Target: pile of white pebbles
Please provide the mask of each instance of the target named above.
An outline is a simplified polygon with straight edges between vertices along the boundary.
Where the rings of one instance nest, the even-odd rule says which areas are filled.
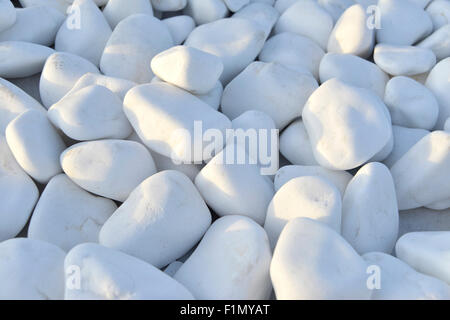
[[[0,299],[450,299],[450,0],[20,0],[0,0]],[[228,140],[227,132],[249,132],[249,140]],[[245,162],[234,161],[227,154],[244,153]],[[249,143],[251,133],[257,133],[257,153]],[[269,165],[277,168],[264,174]]]

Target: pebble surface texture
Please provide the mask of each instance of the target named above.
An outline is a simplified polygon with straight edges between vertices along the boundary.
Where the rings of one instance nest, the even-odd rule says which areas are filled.
[[[450,0],[0,0],[0,300],[450,300]]]

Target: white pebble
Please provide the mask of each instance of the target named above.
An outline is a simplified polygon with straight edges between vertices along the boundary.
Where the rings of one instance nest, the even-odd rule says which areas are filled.
[[[436,30],[450,23],[450,2],[446,0],[435,0],[430,3],[430,4],[426,9],[426,11],[430,16],[433,22],[434,28]]]
[[[153,15],[153,11],[152,6],[148,0],[109,0],[103,10],[103,14],[108,22],[111,28],[114,29],[117,25],[120,22],[129,16],[136,14],[142,14]]]
[[[187,15],[192,17],[197,25],[207,24],[208,23],[225,18],[228,15],[229,11],[223,0],[187,0],[187,4],[184,10],[183,9],[183,14]]]
[[[425,86],[433,93],[439,104],[439,114],[435,129],[443,129],[446,120],[450,115],[450,79],[448,76],[450,73],[450,58],[446,58],[437,64],[431,71],[426,81]]]
[[[431,49],[434,53],[436,55],[437,61],[450,57],[450,41],[447,40],[450,38],[450,24],[444,26],[437,30],[429,36],[419,43],[417,45],[418,47]]]
[[[1,32],[8,29],[13,26],[16,21],[17,16],[15,7],[13,5],[10,0],[0,0],[0,34],[2,33]]]
[[[195,27],[195,22],[191,16],[185,15],[181,15],[173,17],[164,19],[161,21],[166,24],[172,36],[175,45],[179,45],[183,43]]]
[[[293,122],[281,133],[280,138],[280,153],[291,163],[295,165],[316,165],[318,164],[314,156],[309,137],[305,127],[303,121],[299,119]]]
[[[263,3],[250,3],[235,13],[232,17],[247,19],[256,23],[265,31],[266,37],[270,34],[272,29],[277,21],[279,17],[279,12],[270,5]]]

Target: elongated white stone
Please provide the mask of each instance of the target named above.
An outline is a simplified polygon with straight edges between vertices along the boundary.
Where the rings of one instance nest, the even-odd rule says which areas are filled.
[[[433,33],[426,38],[424,40],[417,44],[418,47],[431,49],[435,54],[438,61],[450,57],[450,41],[447,40],[450,38],[450,24],[447,24],[438,29]]]
[[[279,12],[270,5],[263,3],[250,3],[242,8],[233,15],[233,17],[247,19],[256,23],[264,30],[268,37],[272,29],[279,18]]]
[[[196,249],[176,273],[174,278],[188,288],[197,299],[249,299],[253,300],[268,299],[271,288],[269,269],[271,254],[268,238],[263,228],[250,219],[240,216],[228,216],[216,220],[211,226]]]
[[[121,140],[98,140],[78,143],[65,150],[61,155],[61,164],[64,171],[74,182],[87,191],[115,200],[123,202],[136,187],[144,180],[156,172],[155,164],[148,150],[142,145],[136,142]]]

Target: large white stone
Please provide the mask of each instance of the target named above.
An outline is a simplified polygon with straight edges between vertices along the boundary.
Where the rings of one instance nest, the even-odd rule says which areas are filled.
[[[327,47],[328,40],[334,24],[333,19],[329,13],[316,2],[311,0],[307,0],[303,1],[297,1],[286,10],[280,17],[275,27],[275,33],[288,32],[296,33],[307,37],[315,41],[325,50]]]
[[[412,45],[430,34],[433,30],[433,24],[430,16],[426,13],[422,7],[410,0],[379,0],[378,4],[377,4],[380,16],[380,29],[377,30],[376,34],[377,42],[395,45]]]
[[[439,114],[435,129],[442,130],[447,118],[450,117],[450,79],[448,76],[450,73],[450,58],[446,58],[438,63],[431,71],[427,79],[425,84],[431,91],[435,96],[439,104]]]
[[[391,168],[391,172],[395,183],[399,209],[404,210],[416,208],[430,204],[450,198],[450,133],[442,131],[434,131],[423,138],[418,142],[395,163]]]
[[[20,8],[16,9],[16,21],[11,27],[1,32],[0,33],[0,41],[19,41],[30,42],[47,46],[51,46],[54,42],[58,30],[65,19],[65,15],[56,9],[49,6],[35,6],[27,8]]]
[[[139,83],[148,83],[153,77],[153,73],[150,67],[150,62],[153,57],[159,53],[173,46],[174,43],[168,27],[164,23],[150,15],[146,14],[135,14],[124,19],[116,26],[107,43],[100,61],[100,69],[105,75],[130,80]]]
[[[55,50],[72,53],[82,57],[88,60],[98,67],[102,54],[106,44],[112,32],[111,28],[102,13],[92,0],[75,0],[72,5],[72,8],[76,8],[76,17],[69,15],[66,20],[61,26],[56,36],[55,43]]]
[[[229,13],[229,11],[223,0],[187,0],[187,4],[184,10],[183,9],[183,14],[187,15],[192,17],[197,25],[207,24],[208,23],[225,18]]]
[[[338,171],[330,170],[320,166],[308,166],[292,165],[288,165],[283,167],[278,170],[275,176],[274,181],[274,186],[276,191],[280,190],[281,187],[289,181],[293,179],[298,177],[311,176],[317,176],[323,178],[328,181],[332,183],[336,187],[337,187],[343,197],[345,191],[348,184],[352,178],[351,174],[345,171]]]
[[[75,84],[85,73],[94,73],[98,74],[99,72],[95,65],[83,58],[73,54],[64,52],[56,52],[49,57],[46,62],[43,69],[39,85],[41,98],[44,105],[47,108],[61,99]]]
[[[236,156],[245,152],[245,149],[239,145],[234,146],[229,145],[209,162],[200,172],[195,179],[195,184],[208,205],[211,207],[214,212],[220,216],[229,215],[239,215],[248,216],[260,224],[264,223],[267,207],[273,196],[274,192],[273,183],[269,177],[261,174],[261,169],[257,164],[253,164],[248,161],[241,164],[234,157],[230,156],[229,148],[233,149]]]
[[[111,28],[114,29],[120,21],[134,14],[144,14],[153,15],[153,11],[152,6],[148,0],[109,0],[103,10],[103,14],[108,22]]]
[[[246,111],[251,110],[258,110],[267,113],[275,122],[277,128],[282,129],[293,120],[301,115],[302,110],[305,103],[309,97],[318,86],[316,80],[311,76],[299,73],[287,68],[280,64],[274,63],[254,62],[248,66],[245,70],[230,82],[225,88],[223,93],[221,106],[222,112],[232,120]]]
[[[0,242],[14,237],[22,230],[29,218],[36,202],[39,196],[38,190],[32,179],[24,172],[16,161],[8,146],[4,137],[0,135]]]
[[[151,68],[155,75],[166,82],[173,84],[194,94],[206,94],[214,88],[223,71],[223,65],[220,58],[212,54],[197,49],[192,47],[182,46],[175,46],[156,55],[151,62]]]
[[[310,97],[303,110],[302,118],[309,136],[315,157],[319,164],[329,169],[344,170],[355,168],[367,161],[383,148],[388,142],[392,134],[392,129],[387,109],[381,100],[369,90],[351,86],[337,79],[331,79],[323,84]]]
[[[0,104],[0,134],[4,135],[4,131],[9,123],[11,121],[19,115],[24,112],[31,109],[39,110],[40,112],[45,113],[45,110],[41,104],[21,89],[12,83],[0,77],[0,101],[3,101]]]
[[[235,13],[232,17],[247,19],[256,23],[264,30],[268,37],[271,31],[278,19],[279,15],[278,11],[271,6],[265,3],[259,3],[251,3],[247,5]]]
[[[214,110],[208,105],[196,97],[185,91],[169,84],[163,83],[156,83],[138,86],[129,91],[124,101],[124,111],[135,130],[145,145],[154,151],[178,161],[185,162],[197,162],[210,159],[213,155],[209,153],[207,147],[212,143],[205,141],[198,141],[205,130],[215,129],[225,138],[225,130],[231,128],[231,121],[224,115]],[[221,148],[226,141],[216,142],[216,146]],[[203,132],[196,133],[199,129],[195,129],[198,125],[202,127]],[[194,149],[194,144],[200,145]]]
[[[437,278],[445,282],[450,285],[450,231],[443,231],[439,232],[414,232],[403,235],[398,241],[396,245],[396,253],[397,257],[405,262],[415,269],[420,272]]]
[[[145,180],[131,193],[129,197],[114,213],[103,226],[100,233],[100,243],[105,246],[119,250],[139,258],[159,268],[165,266],[186,254],[201,238],[211,224],[211,215],[208,208],[190,179],[180,172],[168,170],[156,174]]]
[[[337,78],[351,85],[372,90],[375,93],[381,98],[383,98],[386,84],[390,77],[375,64],[356,56],[348,54],[327,53],[322,59],[320,65],[320,79],[321,83],[333,78]]]
[[[22,168],[32,177],[40,183],[46,183],[54,176],[62,171],[59,159],[60,154],[66,147],[63,141],[44,113],[34,110],[30,110],[23,113],[10,122],[5,132],[7,142],[15,158]]]
[[[419,273],[402,261],[390,255],[379,252],[365,253],[363,257],[367,263],[380,268],[380,289],[373,289],[372,300],[446,300],[450,299],[450,287],[444,282],[432,277]]]
[[[168,27],[173,39],[175,45],[179,45],[183,43],[195,27],[195,22],[191,16],[185,15],[181,15],[163,19],[162,21]]]
[[[72,94],[79,90],[90,86],[97,85],[103,86],[110,90],[114,93],[123,101],[126,94],[131,88],[137,85],[136,83],[128,80],[112,77],[110,77],[95,73],[86,73],[76,82],[72,88],[66,95],[67,96]]]
[[[186,288],[166,274],[153,266],[143,261],[118,251],[101,246],[97,244],[89,243],[79,245],[74,248],[68,253],[64,262],[66,270],[78,270],[80,278],[80,288],[75,287],[76,282],[71,286],[66,286],[64,296],[66,300],[189,300],[193,299],[192,295]],[[68,272],[66,274],[66,282],[69,283],[74,280],[74,275]]]
[[[409,77],[399,76],[390,79],[386,85],[384,101],[390,112],[393,124],[412,128],[431,129],[435,126],[438,119],[439,111],[439,105],[437,100],[430,90],[418,82]]]
[[[133,141],[117,140],[99,140],[78,143],[65,150],[61,155],[61,164],[64,171],[73,181],[87,191],[118,201],[125,201],[130,193],[144,180],[156,172],[155,164],[149,152],[143,145]]]
[[[434,0],[427,6],[426,11],[430,16],[433,22],[434,28],[436,30],[440,28],[445,25],[450,24],[450,2],[446,0]]]
[[[367,17],[365,8],[359,4],[355,4],[348,8],[341,16],[334,27],[330,35],[327,46],[328,52],[351,54],[366,58],[372,54],[375,38],[375,34],[374,29],[368,28],[367,23],[368,17]]]
[[[277,299],[283,300],[350,299],[369,299],[371,294],[366,285],[367,276],[366,272],[367,264],[339,234],[323,223],[306,218],[296,218],[288,223],[281,233],[273,255],[270,270],[271,277]]]
[[[353,178],[348,185],[344,195],[342,209],[342,235],[353,247],[358,253],[362,254],[373,251],[378,251],[387,253],[391,253],[394,247],[397,237],[399,225],[399,216],[393,180],[388,168],[381,163],[373,162],[362,167]]]
[[[42,71],[45,62],[50,55],[54,53],[53,49],[43,46],[31,43],[18,41],[5,41],[0,43],[0,76],[7,78],[16,78],[32,76]]]
[[[122,102],[114,93],[105,87],[100,85],[93,85],[84,88],[64,97],[48,109],[48,116],[54,125],[59,128],[70,138],[81,141],[103,139],[123,139],[129,136],[132,132],[132,128],[123,111]]]
[[[101,227],[104,223],[117,208],[116,204],[111,200],[95,196],[82,189],[74,183],[63,173],[52,178],[45,188],[37,204],[32,216],[28,230],[28,238],[42,240],[53,244],[67,251],[78,244],[86,242],[98,242],[98,236]]]
[[[272,248],[275,248],[279,236],[286,224],[293,219],[300,217],[309,218],[324,223],[340,234],[341,228],[341,214],[342,204],[341,195],[338,189],[326,179],[318,176],[304,176],[291,179],[278,190],[268,207],[264,227],[268,235]]]
[[[65,252],[56,246],[43,241],[21,238],[15,238],[0,243],[0,281],[2,284],[0,287],[0,300],[59,300],[64,298],[64,262]]]
[[[284,130],[280,136],[280,153],[291,163],[295,165],[316,165],[318,164],[314,156],[310,141],[303,122],[300,118],[292,123]]]
[[[263,228],[250,219],[240,216],[228,216],[216,220],[211,226],[196,249],[176,273],[174,278],[188,288],[197,299],[250,300],[268,299],[270,294],[271,286],[269,271],[271,252],[267,236]]]
[[[282,64],[287,67],[302,73],[309,72],[317,79],[319,78],[319,68],[320,62],[325,53],[319,45],[309,38],[290,32],[285,32],[274,35],[266,42],[259,56],[259,60],[265,62],[274,62]]]
[[[409,128],[393,125],[392,128],[394,140],[394,146],[392,151],[387,158],[383,160],[383,163],[390,168],[414,145],[425,136],[430,133],[428,130],[421,129]]]
[[[238,18],[226,18],[202,25],[193,30],[185,42],[185,45],[196,48],[215,55],[222,59],[224,70],[220,78],[221,82],[225,85],[229,82],[252,62],[258,55],[262,48],[266,39],[265,31],[257,24],[246,19]]]
[[[430,71],[436,63],[436,57],[432,50],[413,46],[404,46],[384,44],[379,44],[375,47],[374,54],[374,61],[382,70],[394,76],[398,76],[402,75],[409,76],[421,74]]]
[[[10,0],[0,0],[0,33],[5,30],[9,29],[12,25],[13,26],[16,21],[17,15],[16,10],[14,6],[11,2]]]
[[[433,33],[422,41],[416,45],[419,47],[431,49],[435,54],[438,61],[450,57],[450,41],[448,40],[450,37],[450,23],[440,28]]]

